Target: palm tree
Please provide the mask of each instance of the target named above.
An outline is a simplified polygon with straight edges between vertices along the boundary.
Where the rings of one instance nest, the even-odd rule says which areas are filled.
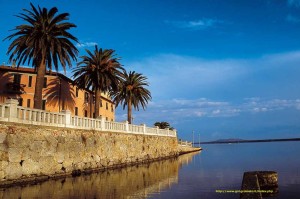
[[[67,22],[69,14],[67,13],[57,14],[58,10],[55,6],[48,11],[46,8],[35,7],[31,2],[31,10],[23,9],[24,12],[16,16],[22,19],[29,24],[18,25],[14,30],[17,31],[5,38],[10,40],[15,38],[10,45],[7,52],[8,56],[10,53],[9,60],[11,63],[14,59],[19,63],[16,65],[24,64],[27,60],[29,65],[30,61],[37,72],[34,99],[34,108],[42,109],[42,91],[44,83],[44,79],[46,68],[52,70],[53,64],[56,70],[58,70],[58,62],[60,62],[64,70],[66,70],[66,65],[71,66],[71,59],[76,61],[76,58],[78,51],[71,41],[72,40],[78,42],[77,38],[67,31],[71,28],[76,27],[76,25]]]
[[[161,121],[163,122],[156,122],[155,121],[154,126],[160,127],[158,128],[163,129],[169,128],[167,129],[173,130],[174,128],[170,126],[171,125],[167,122]]]
[[[74,83],[81,88],[86,88],[91,89],[95,94],[95,116],[96,118],[100,115],[99,110],[101,94],[103,92],[107,92],[112,90],[116,90],[120,81],[120,77],[122,74],[123,68],[119,62],[120,58],[116,58],[115,51],[111,49],[101,49],[103,48],[98,49],[97,44],[93,53],[86,49],[88,56],[82,56],[82,61],[78,63],[78,67],[73,70],[74,75],[73,73]]]
[[[160,127],[158,128],[163,129],[170,128],[170,124],[167,122],[156,122],[155,121],[154,126]]]
[[[112,92],[111,95],[115,102],[117,107],[119,104],[123,104],[123,108],[124,110],[127,105],[128,115],[128,121],[131,125],[132,121],[132,104],[134,108],[135,109],[139,110],[139,106],[140,104],[144,110],[146,106],[146,105],[151,98],[151,94],[149,90],[144,87],[149,85],[147,81],[146,83],[147,78],[141,74],[134,71],[129,71],[129,75],[125,70],[117,92]]]

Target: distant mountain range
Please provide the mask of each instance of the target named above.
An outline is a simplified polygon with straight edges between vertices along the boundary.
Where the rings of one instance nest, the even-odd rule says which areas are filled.
[[[279,139],[267,139],[251,140],[247,140],[235,138],[232,138],[228,139],[221,139],[213,141],[207,142],[201,142],[201,144],[214,144],[231,143],[241,143],[258,142],[269,142],[286,141],[300,141],[300,138],[295,138]],[[194,143],[197,144],[199,143]]]

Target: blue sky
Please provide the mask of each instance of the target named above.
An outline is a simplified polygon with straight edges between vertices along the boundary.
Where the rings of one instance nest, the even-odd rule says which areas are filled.
[[[224,138],[259,139],[268,138],[277,138],[300,137],[300,0],[205,0],[159,0],[131,1],[61,0],[43,1],[32,1],[36,5],[49,8],[56,6],[60,12],[70,12],[70,21],[78,26],[71,31],[81,42],[77,45],[81,55],[85,54],[84,48],[93,50],[95,43],[104,48],[113,48],[121,58],[121,62],[127,70],[133,70],[142,73],[148,77],[153,98],[145,111],[134,112],[134,123],[152,125],[157,121],[167,121],[178,130],[178,134],[180,138],[191,140],[193,130],[197,138],[200,132],[201,141],[206,141]],[[22,12],[22,8],[29,8],[29,1],[25,0],[0,0],[1,11],[0,38],[3,39],[10,34],[9,30],[23,22],[14,15]],[[2,41],[0,47],[0,63],[7,62],[6,51],[10,41]],[[126,113],[118,107],[116,116],[118,121],[126,120]],[[69,69],[66,75],[70,75]]]

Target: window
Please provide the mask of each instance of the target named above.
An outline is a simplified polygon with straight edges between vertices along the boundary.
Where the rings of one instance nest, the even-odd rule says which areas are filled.
[[[85,92],[85,102],[88,102],[89,100],[89,93]]]
[[[95,111],[93,114],[93,118],[95,118]]]
[[[106,110],[108,110],[108,103],[106,101]]]
[[[111,112],[115,111],[114,110],[113,104],[111,104]]]
[[[43,88],[47,88],[47,77],[44,77],[44,83]]]
[[[108,121],[108,117],[106,117],[106,121]]]
[[[102,100],[100,100],[100,107],[103,107]]]
[[[88,113],[87,110],[85,110],[85,116],[86,118]]]
[[[76,87],[76,97],[78,97],[78,93],[79,91],[78,87]]]
[[[21,74],[14,74],[14,76],[13,83],[18,84],[22,83],[21,82]]]
[[[19,102],[18,106],[22,106],[23,104],[23,98],[19,98],[18,101]]]
[[[27,77],[29,78],[28,81],[28,87],[32,87],[32,76]]]
[[[75,107],[75,115],[78,116],[78,107]]]
[[[42,100],[42,110],[45,110],[46,106],[46,100]]]
[[[27,107],[30,108],[30,99],[27,99]]]

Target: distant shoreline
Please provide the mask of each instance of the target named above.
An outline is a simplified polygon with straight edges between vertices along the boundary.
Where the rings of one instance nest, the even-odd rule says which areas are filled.
[[[300,138],[290,138],[286,139],[271,139],[255,140],[231,140],[225,141],[227,140],[222,141],[218,141],[204,142],[200,142],[201,145],[202,144],[220,144],[237,143],[244,143],[261,142],[273,142],[290,141],[300,141]],[[199,143],[193,143],[195,144],[199,144]]]

